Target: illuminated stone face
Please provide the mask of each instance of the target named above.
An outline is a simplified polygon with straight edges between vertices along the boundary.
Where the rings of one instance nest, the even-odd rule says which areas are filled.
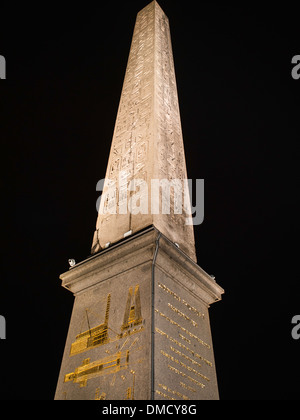
[[[196,260],[195,252],[193,226],[186,225],[186,213],[174,214],[174,192],[171,188],[171,214],[151,214],[151,192],[147,201],[148,211],[144,214],[126,211],[126,203],[134,193],[127,190],[132,179],[151,187],[151,180],[185,180],[187,176],[180,117],[170,32],[168,19],[158,4],[154,1],[141,11],[137,17],[127,68],[116,121],[106,175],[106,179],[119,186],[116,190],[102,205],[106,214],[99,214],[91,253],[99,252],[108,243],[115,243],[124,237],[124,233],[132,230],[133,234],[152,224],[174,242],[178,243],[181,249],[194,260]],[[110,209],[117,204],[116,214],[110,214]],[[161,200],[162,192],[156,199]],[[136,192],[140,188],[136,185]]]

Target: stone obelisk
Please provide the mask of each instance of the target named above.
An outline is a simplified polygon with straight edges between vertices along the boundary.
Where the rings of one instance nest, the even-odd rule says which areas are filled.
[[[168,19],[157,2],[153,2],[138,14],[136,23],[113,137],[110,155],[106,174],[106,178],[118,185],[116,192],[107,197],[107,201],[104,205],[104,213],[107,206],[108,214],[99,214],[91,253],[97,252],[108,243],[113,243],[123,238],[124,233],[131,231],[135,233],[152,224],[174,242],[178,243],[184,252],[196,261],[193,226],[185,223],[186,214],[161,214],[153,214],[150,197],[148,201],[148,210],[144,214],[126,211],[126,204],[130,199],[127,187],[130,181],[134,180],[145,181],[149,188],[148,192],[150,196],[151,179],[182,180],[187,179],[187,175],[176,83],[169,25]],[[110,210],[117,204],[116,214],[111,214]],[[171,208],[173,198],[171,194]]]
[[[193,226],[186,222],[188,214],[187,208],[182,212],[175,211],[177,200],[174,193],[167,194],[160,189],[159,197],[141,186],[151,185],[152,180],[184,181],[187,177],[172,51],[168,18],[155,0],[138,13],[120,103],[112,143],[96,229],[93,241],[91,257],[61,275],[62,285],[74,294],[75,300],[56,392],[55,399],[108,400],[186,400],[219,399],[208,309],[211,304],[220,300],[224,291],[196,262]],[[161,203],[166,198],[170,201],[171,213],[163,212]]]

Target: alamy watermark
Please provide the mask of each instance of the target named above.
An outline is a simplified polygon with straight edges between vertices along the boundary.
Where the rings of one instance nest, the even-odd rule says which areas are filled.
[[[150,214],[155,215],[161,214],[166,215],[184,215],[186,225],[199,225],[203,223],[204,217],[204,180],[197,179],[194,187],[195,193],[195,206],[192,205],[193,201],[193,180],[189,179],[175,179],[171,180],[163,179],[151,179],[150,186],[144,179],[135,179],[129,180],[129,174],[125,171],[120,171],[118,180],[102,179],[97,183],[96,190],[102,192],[96,203],[97,212],[102,215],[115,214],[125,215],[129,213],[133,215],[143,214],[144,215]]]
[[[6,339],[6,321],[4,316],[0,315],[0,339]]]
[[[292,324],[295,325],[292,330],[291,335],[292,333],[292,338],[295,340],[299,340],[300,338],[300,315],[295,315],[292,320]]]
[[[297,64],[293,67],[292,72],[292,76],[294,80],[299,80],[300,78],[300,55],[295,55],[292,59],[292,64]]]
[[[6,61],[4,56],[0,55],[0,79],[6,79]]]

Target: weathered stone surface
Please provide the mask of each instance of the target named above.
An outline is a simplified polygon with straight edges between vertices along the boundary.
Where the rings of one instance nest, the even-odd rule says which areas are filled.
[[[172,241],[178,243],[184,252],[196,261],[193,226],[186,224],[186,215],[184,211],[180,214],[174,214],[174,194],[171,188],[171,214],[151,214],[151,179],[181,180],[187,179],[187,175],[177,91],[169,25],[168,19],[155,0],[138,14],[134,31],[130,53],[118,111],[106,175],[106,178],[117,184],[117,191],[103,205],[104,211],[110,211],[117,202],[117,214],[99,214],[93,241],[92,254],[96,253],[108,243],[114,243],[123,238],[123,234],[131,230],[135,233],[148,226],[154,225]],[[148,188],[148,214],[121,214],[122,203],[126,201],[126,193],[129,184],[133,179],[146,181]],[[120,181],[119,177],[121,172],[128,174],[126,179]]]

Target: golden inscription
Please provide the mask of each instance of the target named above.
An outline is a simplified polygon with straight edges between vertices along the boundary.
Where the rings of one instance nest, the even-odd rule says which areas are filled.
[[[178,370],[179,369],[172,367],[174,366],[168,365],[168,368],[173,372],[181,376],[186,378],[195,384],[203,389],[205,388],[205,385],[202,383],[196,380],[183,372]]]
[[[188,347],[184,344],[182,343],[170,336],[166,333],[157,328],[155,328],[155,330],[156,332],[170,340],[172,342],[176,344],[180,347],[185,349],[189,352],[195,357],[205,362],[208,366],[212,367],[213,366],[212,363],[197,353],[193,350]]]
[[[107,375],[115,373],[127,368],[129,363],[129,352],[128,350],[125,352],[119,352],[112,356],[106,357],[97,361],[90,363],[90,358],[85,359],[81,365],[73,372],[65,375],[64,382],[68,382],[72,381],[80,385],[80,387],[85,387],[88,380],[100,376]]]
[[[188,330],[175,321],[170,318],[163,313],[159,312],[156,308],[154,311],[173,325],[175,325],[191,337],[195,339],[201,344],[209,349],[212,347],[210,345],[206,343],[194,334],[192,333]]]
[[[197,327],[198,324],[193,320],[190,318],[185,314],[175,307],[169,303],[168,302],[168,307],[170,307],[175,313],[181,317],[182,317],[188,321],[191,322],[194,327]]]
[[[158,390],[154,391],[159,395],[166,399],[171,400],[175,400],[175,398],[171,397],[170,397],[166,394]]]
[[[204,375],[197,371],[193,368],[189,366],[165,352],[166,351],[161,350],[161,352],[162,354],[173,362],[180,365],[182,367],[195,374],[208,381],[210,381],[211,380]]]
[[[193,344],[191,342],[191,340],[190,340],[181,334],[179,332],[179,336],[181,339],[189,344]]]
[[[178,397],[183,399],[184,400],[188,400],[190,399],[186,396],[177,391],[173,390],[172,390],[168,387],[164,385],[160,384],[159,383],[159,387],[163,389],[165,391],[169,393],[177,396]]]
[[[190,386],[189,386],[182,382],[180,382],[180,386],[181,386],[185,389],[191,392],[195,393],[196,391],[195,389]]]
[[[187,303],[185,299],[183,299],[170,289],[166,286],[160,283],[158,283],[158,286],[164,291],[169,294],[175,299],[185,305],[188,309],[194,313],[199,317],[203,319],[204,319],[205,315],[189,304]]]
[[[193,364],[199,366],[197,367],[202,367],[202,365],[193,359],[186,355],[180,351],[176,349],[172,346],[170,346],[170,349],[176,354],[184,358],[189,361]]]

